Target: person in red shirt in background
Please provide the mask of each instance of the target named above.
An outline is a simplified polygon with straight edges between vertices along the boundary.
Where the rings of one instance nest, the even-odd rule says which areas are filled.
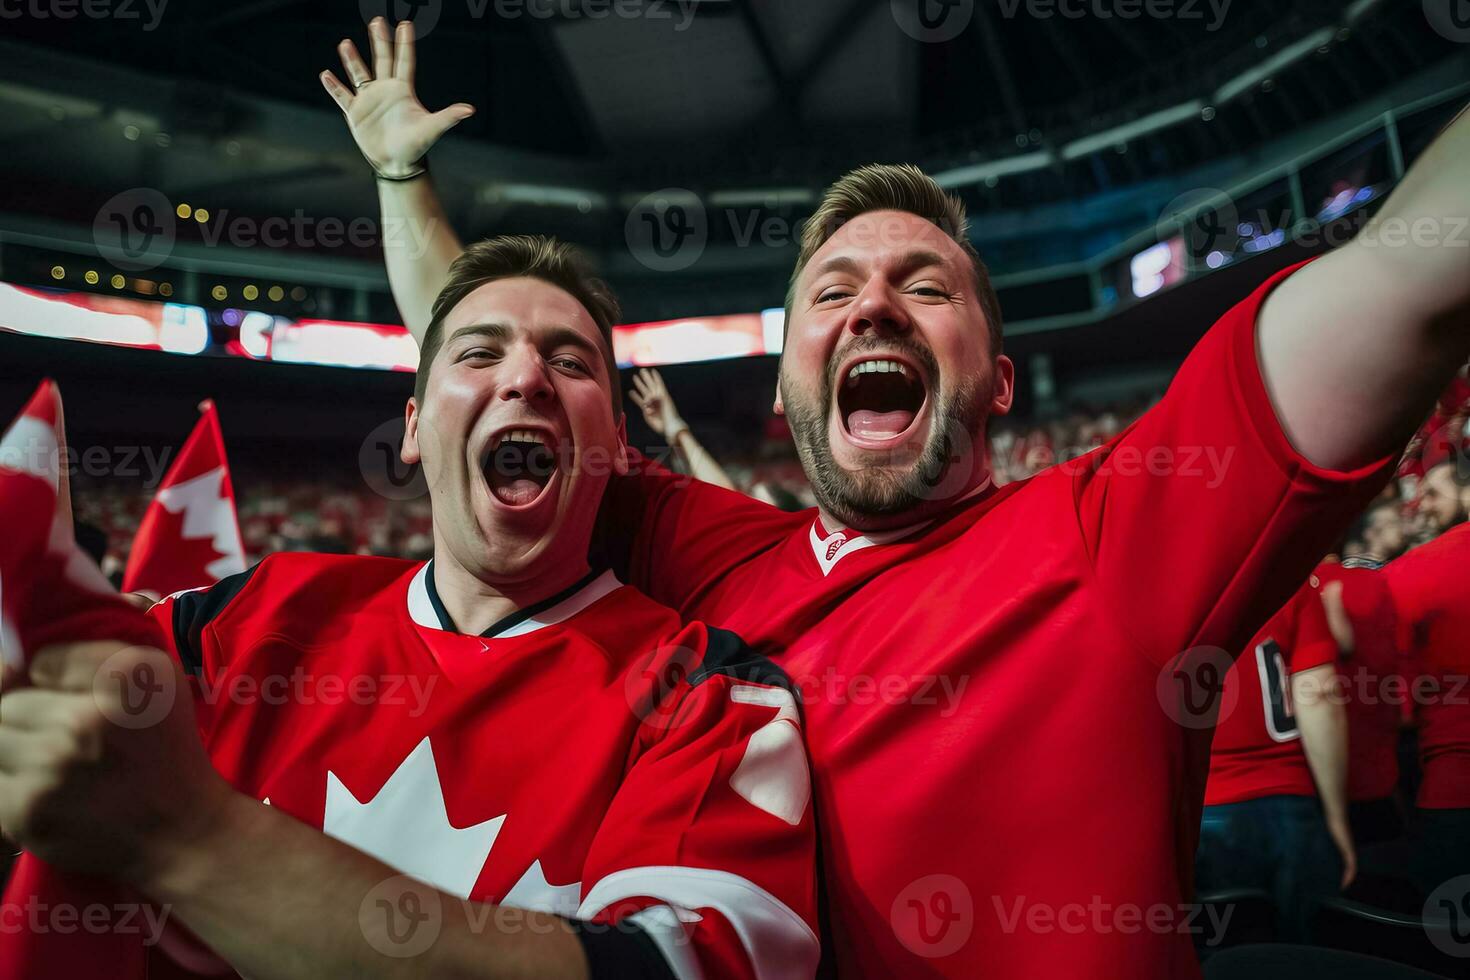
[[[1423,532],[1428,537],[1433,537],[1466,520],[1470,502],[1470,490],[1458,476],[1459,464],[1454,458],[1437,464],[1426,471],[1414,502],[1416,516]]]
[[[1470,524],[1465,523],[1461,512],[1461,521],[1435,540],[1412,550],[1386,567],[1384,574],[1420,676],[1412,689],[1419,726],[1419,757],[1422,774],[1416,801],[1415,855],[1410,871],[1420,888],[1428,892],[1447,879],[1470,872]]]
[[[1399,780],[1398,749],[1403,704],[1408,690],[1398,638],[1397,614],[1381,571],[1384,563],[1369,557],[1350,555],[1339,561],[1332,555],[1314,571],[1328,622],[1339,650],[1339,688],[1348,720],[1348,800],[1354,840],[1359,848],[1399,838],[1404,829],[1403,806],[1396,792]],[[1391,508],[1374,508],[1387,513]]]
[[[1260,889],[1271,895],[1279,918],[1279,936],[1286,941],[1304,941],[1314,900],[1351,883],[1357,868],[1347,809],[1347,719],[1341,702],[1332,696],[1338,652],[1317,591],[1320,584],[1315,575],[1255,635],[1226,675],[1219,718],[1212,746],[1196,866],[1196,886],[1201,895],[1232,889]]]
[[[1362,554],[1354,556],[1369,559],[1381,565],[1393,560],[1405,552],[1410,544],[1409,528],[1404,516],[1401,502],[1396,499],[1382,501],[1371,506],[1361,520],[1355,534],[1350,534],[1348,540],[1358,540],[1362,542]]]

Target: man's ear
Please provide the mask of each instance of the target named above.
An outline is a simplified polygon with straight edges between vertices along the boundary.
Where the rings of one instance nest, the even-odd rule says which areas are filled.
[[[418,435],[418,424],[419,420],[418,407],[415,398],[411,397],[406,403],[405,412],[405,430],[400,455],[401,461],[409,465],[420,463],[421,457]]]
[[[618,418],[617,427],[617,443],[612,462],[614,476],[625,476],[629,472],[630,466],[626,433],[626,413],[621,413]]]
[[[780,382],[779,383],[779,376],[772,408],[773,413],[778,416],[785,415]],[[779,374],[779,365],[778,367],[778,376]]]
[[[1002,354],[996,357],[990,414],[994,416],[1003,416],[1009,413],[1013,403],[1015,371],[1014,362],[1007,356]]]

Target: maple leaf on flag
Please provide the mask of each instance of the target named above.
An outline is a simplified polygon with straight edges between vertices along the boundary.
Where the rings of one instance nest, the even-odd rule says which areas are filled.
[[[133,610],[118,596],[93,562],[75,545],[65,462],[65,444],[61,398],[54,382],[44,381],[0,440],[0,524],[6,531],[0,538],[0,650],[7,665],[16,668],[45,644],[69,640],[108,639],[158,646],[161,639],[152,621]]]
[[[205,587],[245,569],[244,550],[238,524],[234,495],[216,408],[210,400],[200,404],[201,416],[148,508],[136,534],[123,578],[123,592],[148,592],[161,597],[184,590]]]
[[[156,622],[131,607],[118,595],[74,540],[66,475],[63,418],[60,396],[55,384],[46,380],[0,439],[0,555],[0,649],[11,683],[24,682],[24,666],[35,653],[53,642],[108,640],[161,647],[163,637]],[[138,937],[108,932],[11,929],[0,943],[0,980],[24,980],[39,976],[141,976],[145,951]],[[139,900],[121,885],[105,880],[59,873],[28,853],[22,855],[7,885],[1,908],[112,908]]]

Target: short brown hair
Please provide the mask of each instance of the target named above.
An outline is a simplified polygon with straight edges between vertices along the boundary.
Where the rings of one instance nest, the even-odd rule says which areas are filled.
[[[871,164],[848,172],[831,185],[824,193],[817,207],[802,229],[799,255],[789,281],[785,305],[786,321],[790,321],[798,278],[816,251],[846,223],[864,213],[882,210],[894,210],[912,213],[933,223],[961,248],[973,264],[977,294],[989,329],[992,353],[999,354],[1002,348],[1002,321],[999,303],[986,266],[968,237],[966,209],[961,200],[945,192],[934,179],[912,164]]]
[[[612,332],[621,315],[619,305],[607,284],[592,274],[589,263],[578,248],[545,235],[497,236],[471,244],[450,266],[447,280],[433,303],[430,323],[424,336],[413,396],[422,404],[431,364],[443,342],[443,320],[466,296],[485,284],[502,279],[522,277],[538,278],[567,292],[585,308],[597,326],[604,342],[604,354],[610,381],[615,419],[622,415],[620,378],[613,350]]]

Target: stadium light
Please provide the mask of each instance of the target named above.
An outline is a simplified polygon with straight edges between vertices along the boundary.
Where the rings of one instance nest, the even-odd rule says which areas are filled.
[[[1066,161],[1072,161],[1110,147],[1116,147],[1177,124],[1199,118],[1205,107],[1205,101],[1196,98],[1174,106],[1154,112],[1128,123],[1079,138],[1063,146],[1061,150],[1061,158]]]
[[[484,203],[515,203],[548,206],[572,207],[585,212],[593,208],[604,209],[608,206],[607,196],[599,192],[578,188],[512,183],[489,185],[481,189],[480,198]]]
[[[781,188],[732,189],[712,192],[709,196],[709,204],[714,207],[725,208],[756,207],[765,207],[778,208],[786,206],[812,204],[816,196],[812,189],[797,187]]]
[[[1330,44],[1334,38],[1336,29],[1330,26],[1322,28],[1287,46],[1258,65],[1244,71],[1220,86],[1214,94],[1212,101],[1216,104],[1226,103],[1272,78],[1302,59],[1310,56],[1320,47]]]
[[[932,176],[942,187],[950,188],[988,181],[1013,174],[1043,169],[1053,165],[1056,157],[1048,150],[1040,150],[938,172]]]

